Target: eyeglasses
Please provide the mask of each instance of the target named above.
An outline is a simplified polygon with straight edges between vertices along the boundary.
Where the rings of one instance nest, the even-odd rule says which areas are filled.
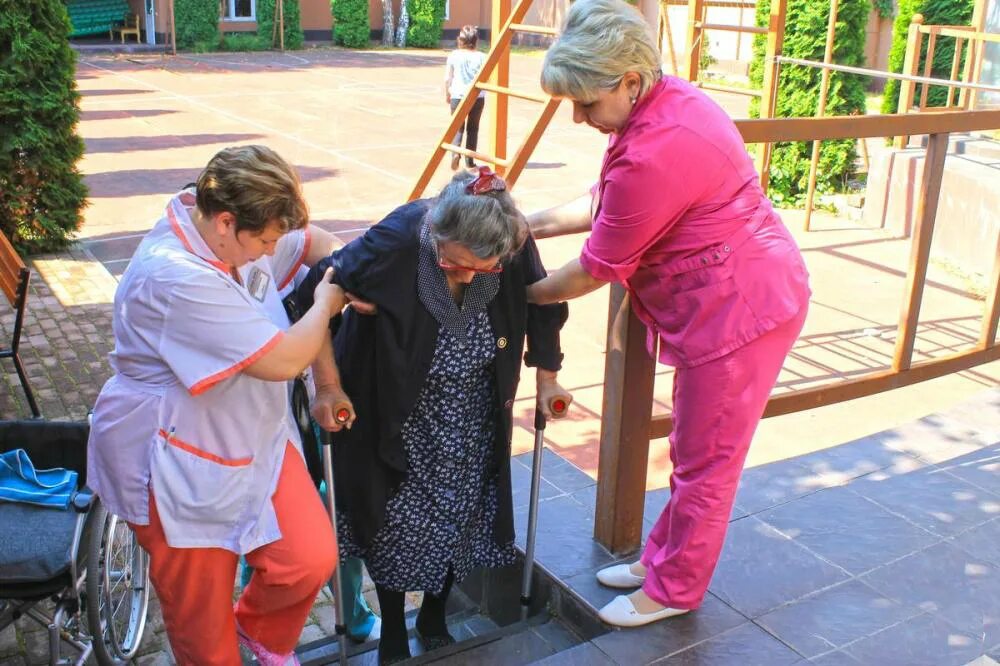
[[[496,266],[489,268],[479,268],[460,265],[452,264],[443,259],[439,259],[438,265],[442,270],[449,271],[458,271],[488,274],[498,274],[503,272],[503,268],[502,263],[498,262]]]
[[[436,246],[436,252],[438,259],[438,266],[445,271],[455,271],[488,274],[497,274],[503,272],[503,266],[501,261],[498,261],[496,265],[489,268],[473,267],[456,264],[451,263],[441,256],[440,246]]]
[[[478,169],[479,175],[473,180],[466,185],[466,193],[477,195],[485,194],[496,191],[501,192],[506,190],[506,184],[504,180],[487,166],[480,166]]]

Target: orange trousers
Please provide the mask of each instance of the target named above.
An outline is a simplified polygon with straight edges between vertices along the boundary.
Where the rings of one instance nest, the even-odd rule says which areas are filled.
[[[299,453],[290,444],[286,450],[278,484],[273,500],[282,538],[247,554],[246,559],[256,572],[239,600],[234,614],[233,593],[239,555],[221,548],[173,548],[166,543],[152,493],[150,497],[150,524],[145,526],[131,525],[141,545],[150,555],[150,577],[159,599],[165,627],[178,666],[241,666],[237,637],[237,622],[244,633],[275,653],[286,654],[293,651],[317,594],[331,577],[337,559],[337,547],[329,518]]]

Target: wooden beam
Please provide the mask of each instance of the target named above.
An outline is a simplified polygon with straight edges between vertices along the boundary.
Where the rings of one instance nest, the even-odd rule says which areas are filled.
[[[988,349],[979,349],[963,352],[913,365],[910,369],[899,372],[889,370],[873,373],[864,377],[837,382],[815,388],[795,391],[772,397],[765,410],[764,417],[772,417],[826,406],[873,395],[970,369],[979,365],[1000,360],[1000,346],[994,346]],[[668,415],[657,415],[651,419],[649,438],[653,439],[667,436],[672,426],[672,418]]]
[[[641,543],[649,442],[649,431],[655,364],[646,351],[646,329],[633,312],[624,288],[617,284],[612,286],[609,305],[608,336],[604,383],[594,538],[613,553],[625,554],[636,551]]]
[[[509,106],[509,99],[504,95],[492,95],[487,97],[486,108],[489,125],[488,133],[493,143],[491,153],[502,161],[507,157],[507,133]],[[489,84],[508,89],[510,76],[510,31],[506,43],[497,55],[496,65],[489,78]],[[508,24],[516,24],[511,20],[511,0],[493,0],[492,7],[491,35],[499,36]],[[498,162],[496,171],[500,176],[506,175],[506,168]],[[522,19],[518,18],[517,23]]]
[[[787,0],[771,0],[764,68],[759,118],[764,120],[774,118],[776,110],[780,65],[776,58],[782,54],[787,4]],[[768,188],[772,144],[768,142],[746,142],[749,143],[762,143],[756,164],[762,188],[766,195]]]
[[[982,110],[977,112],[952,111],[930,114],[852,116],[832,116],[821,118],[795,118],[740,120],[735,121],[746,143],[801,141],[886,137],[904,133],[911,135],[964,132],[1000,129],[1000,110]]]
[[[704,0],[688,0],[688,19],[686,37],[687,64],[686,77],[689,82],[696,82],[699,77],[700,62],[703,34],[701,26],[704,9]]]
[[[986,304],[979,343],[980,348],[986,349],[995,344],[1000,318],[1000,234],[998,234],[996,250],[994,254],[994,260],[991,280],[989,284],[991,292],[987,294]]]
[[[908,31],[907,40],[902,73],[912,76],[916,76],[919,63],[922,34],[921,36],[920,27],[923,22],[923,15],[914,13]],[[916,83],[903,80],[900,84],[900,89],[897,108],[897,114],[902,115],[907,114],[912,107]],[[894,144],[897,149],[905,147],[909,139],[909,135],[897,135]]]
[[[552,119],[561,102],[561,98],[549,98],[539,115],[531,131],[518,149],[510,163],[506,176],[507,187],[513,189],[527,162]]]
[[[916,333],[929,259],[943,175],[944,165],[950,135],[943,133],[930,135],[924,163],[916,210],[916,221],[911,244],[911,256],[906,285],[904,303],[900,315],[892,367],[896,371],[908,369],[911,365]]]
[[[804,230],[809,232],[814,201],[821,146],[821,140],[813,140],[811,159],[807,188],[807,197],[805,209]],[[829,13],[824,56],[823,62],[828,64],[832,62],[836,31],[836,25],[839,6],[839,0],[831,0]],[[823,69],[821,75],[821,84],[816,117],[823,117],[825,114],[831,74],[830,69]]]

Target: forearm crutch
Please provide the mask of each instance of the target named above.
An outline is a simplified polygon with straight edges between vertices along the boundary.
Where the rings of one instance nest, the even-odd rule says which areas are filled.
[[[532,461],[532,471],[529,504],[529,510],[524,565],[520,600],[521,606],[521,620],[527,619],[531,602],[538,507],[544,437],[544,433],[546,426],[546,418],[541,409],[536,406],[534,422],[534,445]],[[568,408],[570,401],[569,396],[557,396],[549,399],[549,408],[553,415],[557,417],[563,416]]]
[[[340,558],[338,553],[337,563],[331,579],[335,603],[334,620],[339,649],[339,664],[346,666],[347,662],[346,641],[346,620],[344,616],[344,597],[340,574]],[[332,437],[330,431],[320,428],[324,477],[326,488],[326,502],[334,534],[337,535],[337,520],[332,457]],[[339,408],[334,415],[338,423],[346,423],[351,415],[346,408]]]

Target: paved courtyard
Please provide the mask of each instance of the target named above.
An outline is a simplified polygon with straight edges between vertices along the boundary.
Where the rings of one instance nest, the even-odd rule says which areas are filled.
[[[83,418],[109,374],[110,304],[117,281],[140,239],[160,215],[168,196],[194,179],[213,153],[224,146],[258,141],[276,149],[299,168],[315,221],[348,241],[405,199],[448,117],[441,93],[445,52],[348,51],[325,49],[286,53],[161,56],[84,56],[77,67],[82,109],[80,128],[88,149],[81,166],[91,194],[78,244],[66,252],[33,258],[33,283],[22,351],[46,418]],[[784,217],[802,245],[813,279],[814,294],[809,321],[782,374],[778,391],[810,386],[888,366],[891,359],[910,242],[824,214],[814,215],[812,233],[801,232],[801,215],[791,211]],[[859,401],[771,419],[761,425],[748,463],[763,489],[775,464],[903,426],[1000,385],[1000,363],[995,363]],[[596,476],[608,296],[604,290],[573,303],[564,336],[566,363],[560,379],[576,398],[569,419],[547,429],[547,447],[590,477]],[[561,109],[513,192],[525,211],[555,205],[580,193],[597,177],[603,143],[599,134],[571,124],[568,109]],[[931,358],[966,348],[977,339],[983,302],[968,293],[964,279],[932,264],[922,310],[915,359]],[[646,489],[651,491],[647,520],[662,506],[669,467],[665,440],[653,442]],[[35,663],[41,634],[0,633],[0,664]],[[533,382],[525,381],[517,403],[516,454],[530,449]],[[12,367],[4,365],[0,412],[4,419],[28,413]],[[577,253],[581,238],[543,240],[540,246],[546,264],[554,268]],[[513,58],[513,87],[536,89],[540,59],[529,54]],[[966,431],[939,433],[943,449],[931,465],[969,454]],[[511,143],[516,146],[537,111],[527,102],[513,102],[511,112]],[[330,629],[331,613],[327,602],[320,604],[302,640],[312,640]],[[155,618],[143,662],[166,663],[163,636]],[[994,520],[979,548],[973,567],[995,566],[987,551],[1000,545]],[[669,409],[670,370],[657,368],[657,410]],[[718,99],[734,117],[745,116],[745,98],[724,95]],[[823,513],[854,510],[824,494],[825,503],[808,510]],[[996,442],[997,432],[976,429],[978,452]],[[997,506],[999,488],[979,486],[988,495],[974,505]],[[449,172],[441,168],[431,185],[431,193],[448,180]],[[9,331],[13,315],[0,307],[0,328]],[[760,566],[771,569],[782,565],[765,560]],[[972,503],[955,506],[958,516]],[[937,534],[938,541],[959,533]]]

